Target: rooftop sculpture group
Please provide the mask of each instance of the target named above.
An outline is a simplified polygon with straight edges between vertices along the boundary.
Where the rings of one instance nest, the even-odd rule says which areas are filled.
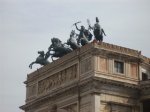
[[[51,55],[52,62],[53,61],[53,57],[59,58],[71,52],[76,49],[80,48],[80,47],[85,45],[89,43],[90,43],[90,40],[91,42],[93,36],[91,32],[89,31],[92,30],[93,30],[94,38],[95,41],[98,42],[102,42],[103,40],[103,35],[107,36],[106,35],[104,31],[101,27],[99,23],[99,20],[96,16],[96,24],[95,22],[94,26],[91,26],[89,21],[88,19],[88,24],[89,28],[87,29],[86,30],[84,26],[81,26],[80,30],[77,25],[78,24],[82,22],[78,22],[74,23],[74,24],[76,28],[80,33],[78,34],[75,33],[75,30],[72,30],[70,34],[70,38],[68,39],[66,43],[62,43],[60,39],[59,38],[55,38],[55,37],[51,39],[51,43],[52,43],[48,49],[48,50],[45,54],[44,51],[38,51],[38,54],[40,54],[36,59],[36,60],[29,65],[30,66],[28,67],[32,69],[32,65],[36,63],[42,65],[48,65],[46,64],[50,63],[48,60],[48,59]]]

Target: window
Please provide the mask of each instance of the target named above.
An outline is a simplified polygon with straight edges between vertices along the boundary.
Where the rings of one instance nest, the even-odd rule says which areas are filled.
[[[150,108],[150,100],[144,100],[143,103],[143,112],[149,112]]]
[[[124,63],[119,61],[114,61],[115,74],[116,73],[122,73],[123,75],[124,71]]]
[[[148,75],[147,74],[142,72],[142,80],[144,81],[148,80]]]

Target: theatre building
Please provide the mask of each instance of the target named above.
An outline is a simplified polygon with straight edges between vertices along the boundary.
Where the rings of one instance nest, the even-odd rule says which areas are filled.
[[[27,79],[24,83],[26,84],[26,100],[24,105],[19,107],[26,112],[52,112],[51,109],[54,104],[58,106],[56,108],[65,110],[68,112],[150,112],[150,58],[143,56],[139,51],[128,48],[123,47],[102,42],[103,43],[91,43],[84,46],[66,55],[61,58],[54,61],[47,65],[42,67],[31,73],[27,75]]]

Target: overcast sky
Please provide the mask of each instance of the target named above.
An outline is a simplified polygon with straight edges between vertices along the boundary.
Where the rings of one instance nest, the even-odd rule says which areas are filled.
[[[104,42],[118,45],[130,48],[137,50],[141,50],[143,55],[150,57],[149,43],[150,41],[150,0],[0,0],[0,112],[22,112],[18,107],[25,104],[25,86],[23,83],[26,79],[26,75],[41,67],[38,65],[33,65],[33,69],[31,71],[28,67],[29,64],[36,59],[38,50],[42,50],[46,51],[50,44],[51,37],[56,37],[60,38],[64,43],[69,36],[71,30],[76,28],[71,25],[78,21],[83,21],[78,25],[83,25],[87,27],[86,19],[90,19],[91,24],[95,24],[95,17],[99,17],[100,23],[104,30],[107,36],[104,38]]]

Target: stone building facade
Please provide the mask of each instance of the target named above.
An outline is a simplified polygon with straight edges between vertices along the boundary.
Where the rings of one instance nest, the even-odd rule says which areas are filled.
[[[150,112],[150,59],[142,55],[139,51],[123,47],[102,42],[99,44],[95,43],[91,43],[84,46],[83,47],[72,52],[59,59],[58,59],[46,66],[40,68],[35,71],[27,76],[27,80],[25,81],[26,87],[26,100],[25,105],[19,107],[26,112],[51,112],[50,107],[55,104],[61,109],[64,109],[68,112]]]

